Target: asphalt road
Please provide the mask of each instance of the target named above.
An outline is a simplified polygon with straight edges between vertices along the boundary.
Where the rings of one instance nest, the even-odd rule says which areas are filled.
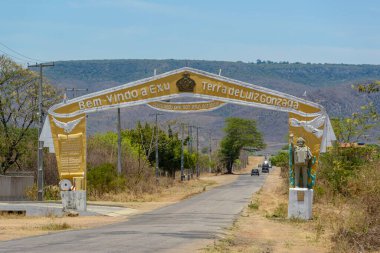
[[[109,225],[93,229],[61,232],[47,235],[3,242],[0,242],[0,252],[34,252],[39,253],[62,252],[68,253],[79,252],[173,252],[193,252],[213,242],[213,240],[223,233],[223,229],[231,226],[234,220],[244,207],[249,203],[251,195],[261,187],[266,177],[261,173],[260,176],[240,175],[237,180],[231,183],[208,191],[172,205],[133,217],[126,222]]]

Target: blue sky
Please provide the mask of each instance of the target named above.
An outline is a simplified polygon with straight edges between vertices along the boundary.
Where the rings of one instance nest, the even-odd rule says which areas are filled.
[[[380,64],[380,1],[358,0],[277,0],[225,1],[189,0],[185,1],[163,0],[83,0],[79,1],[49,0],[1,0],[0,5],[0,50],[17,57],[20,62],[35,62],[7,49],[4,45],[27,57],[48,61],[88,59],[192,59],[238,61],[252,62],[258,59],[277,61],[329,63]]]

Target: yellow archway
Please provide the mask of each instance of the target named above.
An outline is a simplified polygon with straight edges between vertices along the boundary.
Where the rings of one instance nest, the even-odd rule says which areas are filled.
[[[58,168],[61,179],[68,179],[77,183],[79,188],[85,188],[86,158],[86,114],[94,112],[131,106],[145,104],[158,110],[181,112],[185,113],[190,112],[205,111],[217,109],[226,103],[230,103],[280,111],[289,113],[289,130],[296,138],[302,136],[306,141],[312,152],[316,157],[328,147],[335,138],[327,113],[321,105],[287,94],[191,68],[186,67],[105,90],[93,93],[54,105],[49,110],[40,139],[49,150],[56,153]],[[164,102],[178,97],[191,97],[203,99],[205,101],[189,102]],[[311,169],[315,173],[316,165]]]

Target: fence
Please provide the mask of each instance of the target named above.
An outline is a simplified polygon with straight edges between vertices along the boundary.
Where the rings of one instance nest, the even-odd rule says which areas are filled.
[[[34,177],[32,176],[16,176],[0,175],[0,201],[9,201],[22,200],[26,200],[26,190],[34,185]]]

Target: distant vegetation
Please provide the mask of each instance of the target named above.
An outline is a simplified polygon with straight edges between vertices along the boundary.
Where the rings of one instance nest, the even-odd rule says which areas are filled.
[[[313,87],[333,86],[349,82],[353,83],[365,80],[380,79],[380,66],[376,65],[323,64],[296,63],[264,61],[258,60],[254,63],[218,61],[186,60],[129,60],[96,60],[56,62],[55,68],[46,69],[46,75],[53,80],[75,80],[82,81],[87,83],[87,88],[93,89],[91,81],[99,82],[108,81],[123,83],[154,75],[152,70],[157,69],[157,73],[161,73],[178,68],[187,66],[207,71],[213,73],[218,73],[219,69],[222,69],[222,75],[244,81],[253,82],[256,80],[281,80],[288,83],[297,83]]]

